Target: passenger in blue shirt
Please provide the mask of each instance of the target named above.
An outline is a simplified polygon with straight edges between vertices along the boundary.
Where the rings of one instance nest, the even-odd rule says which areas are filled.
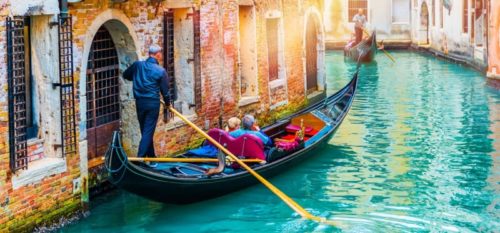
[[[244,134],[251,134],[256,136],[261,139],[264,145],[267,146],[272,146],[272,139],[270,138],[262,132],[261,132],[259,128],[255,123],[255,118],[251,115],[245,115],[242,119],[242,128],[236,130],[229,133],[231,136],[235,138],[240,136]]]
[[[126,80],[133,81],[133,92],[136,103],[136,108],[138,120],[140,125],[141,137],[137,157],[156,157],[153,140],[153,136],[155,132],[157,121],[159,116],[160,102],[160,97],[162,97],[167,106],[170,104],[169,87],[168,89],[169,78],[164,68],[160,66],[158,61],[162,58],[161,48],[155,44],[149,47],[149,57],[144,61],[137,61],[124,71],[123,76]]]

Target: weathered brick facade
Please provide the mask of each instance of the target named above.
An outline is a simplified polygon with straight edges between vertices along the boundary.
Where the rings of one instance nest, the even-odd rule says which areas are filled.
[[[34,45],[31,64],[35,78],[34,84],[39,90],[35,114],[41,113],[38,121],[40,128],[37,138],[28,141],[30,159],[27,169],[13,173],[9,167],[10,162],[8,132],[7,59],[5,18],[13,15],[9,1],[0,1],[0,87],[3,91],[0,97],[0,231],[29,230],[35,226],[72,213],[81,208],[89,201],[89,188],[98,184],[105,179],[101,156],[89,160],[89,136],[87,132],[87,90],[88,60],[94,37],[102,25],[108,30],[116,48],[121,72],[135,60],[145,58],[148,45],[153,44],[163,45],[164,33],[163,11],[174,10],[176,45],[191,45],[193,28],[189,28],[193,20],[193,11],[200,10],[200,57],[201,103],[200,108],[189,108],[195,98],[191,98],[195,93],[194,83],[187,78],[196,79],[191,59],[196,51],[180,49],[175,53],[177,82],[182,92],[178,104],[200,128],[219,127],[219,122],[248,113],[253,113],[265,124],[304,105],[313,98],[324,94],[325,75],[324,70],[324,39],[322,21],[322,1],[308,0],[297,1],[265,0],[252,1],[242,0],[162,1],[160,5],[146,0],[130,0],[124,3],[112,3],[114,1],[86,0],[79,3],[70,4],[69,9],[73,22],[73,34],[74,74],[76,90],[78,153],[61,157],[58,89],[51,84],[58,80],[57,67],[57,28],[48,25],[57,19],[57,11],[37,13],[26,11],[26,15],[44,14],[50,16],[32,16],[31,23],[36,35],[48,35],[43,38],[31,38]],[[166,124],[159,121],[155,137],[155,146],[158,156],[167,156],[198,144],[202,140],[197,134],[178,119]],[[131,88],[131,83],[120,78],[120,128],[123,133],[124,146],[130,155],[134,155],[140,137]],[[257,86],[252,86],[255,96],[242,98],[240,88],[248,88],[242,86],[242,61],[256,61],[256,67],[247,70],[255,73]],[[314,20],[317,34],[314,42],[319,54],[307,59],[304,50],[306,44],[305,33],[308,20]],[[246,12],[253,12],[248,25],[255,25],[255,34],[251,40],[240,38],[240,11],[243,7]],[[313,88],[313,93],[307,96],[306,75],[306,63],[308,59],[317,59],[317,87]],[[245,58],[240,51],[240,43],[255,43],[254,53]],[[276,60],[276,80],[269,81],[270,69],[270,50]],[[267,31],[271,21],[278,24],[273,38]],[[274,50],[268,46],[272,38],[278,47]],[[37,1],[42,4],[50,1]]]

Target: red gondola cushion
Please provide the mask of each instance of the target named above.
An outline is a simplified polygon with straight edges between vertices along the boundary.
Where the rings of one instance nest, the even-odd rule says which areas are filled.
[[[224,146],[232,153],[237,156],[243,156],[249,159],[259,159],[264,160],[266,159],[263,142],[256,136],[249,134],[245,134],[235,138],[229,135],[226,131],[219,129],[212,129],[208,131],[208,135],[214,139],[220,144]],[[213,143],[207,142],[211,144]]]
[[[295,125],[291,124],[290,124],[285,127],[286,131],[290,133],[295,133],[300,130],[300,126]],[[305,129],[305,135],[309,136],[313,136],[315,134],[312,134],[313,128],[311,127],[306,126]]]

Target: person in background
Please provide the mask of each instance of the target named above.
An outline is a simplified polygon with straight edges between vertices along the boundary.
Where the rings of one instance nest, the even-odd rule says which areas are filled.
[[[364,27],[365,27],[367,19],[363,13],[363,9],[359,8],[361,9],[358,9],[358,13],[354,16],[352,20],[355,24],[355,29],[356,39],[355,44],[357,44],[362,40]]]
[[[256,125],[255,118],[251,115],[245,115],[242,119],[242,128],[236,130],[229,133],[232,137],[236,138],[244,134],[251,134],[256,136],[261,139],[264,145],[267,146],[272,146],[273,144],[272,139],[270,138],[262,132],[261,132],[259,127]]]
[[[158,61],[162,59],[161,47],[152,44],[149,49],[149,57],[144,61],[137,61],[124,71],[123,76],[126,80],[133,81],[133,92],[136,103],[136,109],[138,120],[140,125],[141,137],[137,157],[156,157],[153,140],[160,109],[160,96],[162,96],[167,106],[170,104],[169,90],[168,88],[169,78],[164,68],[160,66]],[[153,162],[151,165],[155,165]]]
[[[241,122],[242,121],[238,118],[236,117],[232,117],[228,120],[227,125],[225,130],[228,132],[231,132],[236,130],[240,128]]]

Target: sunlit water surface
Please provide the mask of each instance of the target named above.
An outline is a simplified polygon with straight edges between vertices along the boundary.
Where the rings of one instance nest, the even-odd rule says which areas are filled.
[[[301,219],[261,184],[217,199],[185,206],[168,205],[154,202],[123,191],[115,191],[100,197],[93,199],[89,217],[59,231],[63,232],[309,232],[494,232],[500,230],[500,92],[487,86],[481,74],[463,66],[424,55],[408,52],[391,52],[398,62],[393,65],[382,53],[376,56],[377,63],[365,66],[361,69],[358,93],[349,114],[335,136],[328,145],[312,154],[308,161],[270,180],[277,186],[312,213],[335,221],[338,225],[334,227]],[[328,52],[326,56],[328,92],[332,93],[347,83],[354,71],[354,65],[344,62],[342,54],[338,52]]]

